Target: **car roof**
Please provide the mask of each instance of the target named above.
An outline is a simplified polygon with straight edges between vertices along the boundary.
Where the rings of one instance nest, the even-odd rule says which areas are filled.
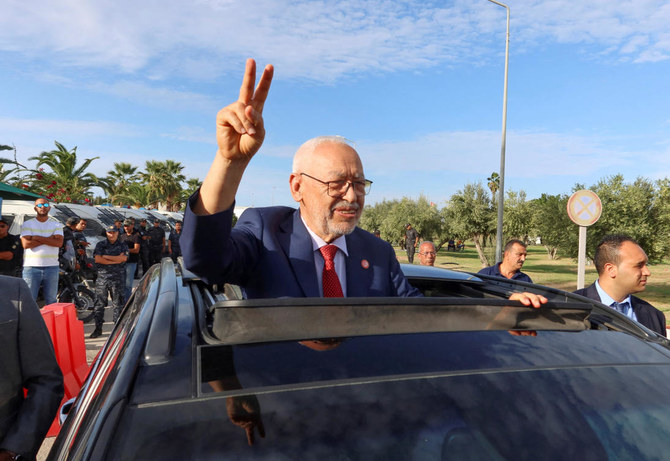
[[[409,264],[401,264],[402,271],[406,277],[419,278],[434,278],[457,281],[481,281],[482,279],[477,275],[470,273],[432,266],[428,266]]]
[[[581,303],[551,303],[539,309],[523,306],[520,302],[491,298],[470,299],[464,298],[395,298],[374,297],[370,298],[293,298],[223,301],[212,306],[213,318],[212,332],[220,344],[240,344],[262,342],[389,334],[507,330],[557,330],[580,331],[590,328],[586,320],[592,306]]]
[[[176,430],[167,434],[201,433],[220,423],[221,412],[212,410],[227,397],[252,393],[279,400],[314,401],[347,385],[356,397],[362,383],[380,385],[372,390],[390,400],[394,397],[382,383],[406,383],[405,389],[417,387],[420,380],[467,376],[527,378],[532,370],[547,375],[547,383],[557,373],[591,374],[594,369],[614,373],[623,367],[639,369],[642,363],[656,367],[670,363],[668,345],[635,330],[626,331],[627,323],[614,315],[607,324],[593,322],[592,317],[599,307],[583,299],[565,295],[536,310],[505,299],[507,283],[452,271],[403,268],[411,282],[465,283],[480,297],[404,298],[292,298],[244,300],[240,288],[228,284],[215,290],[166,257],[143,278],[93,366],[88,389],[83,389],[75,406],[90,407],[90,412],[70,414],[51,453],[60,449],[62,459],[106,459],[97,450],[110,450],[112,454],[147,448],[141,444],[153,435],[151,430]],[[206,363],[205,357],[217,359],[226,353],[235,353],[235,367],[241,378],[256,380],[250,387],[207,394],[206,365],[218,366],[221,361]],[[341,345],[327,353],[315,352],[302,339],[341,338]],[[148,415],[147,434],[136,426],[122,424],[141,415]],[[123,431],[138,444],[111,443],[110,434]],[[524,338],[508,333],[512,330],[541,331],[535,338]],[[195,416],[207,418],[198,429],[187,425]],[[154,438],[166,447],[177,446],[177,436],[168,440]],[[430,407],[430,394],[420,394],[420,400]],[[545,392],[542,384],[534,389],[536,393]],[[211,439],[201,445],[211,448]],[[317,388],[329,390],[317,395]],[[441,277],[428,277],[433,272]]]

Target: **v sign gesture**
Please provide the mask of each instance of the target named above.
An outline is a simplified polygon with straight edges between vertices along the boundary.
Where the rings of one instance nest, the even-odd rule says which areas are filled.
[[[270,88],[274,70],[272,65],[267,65],[255,89],[256,62],[252,59],[248,59],[238,100],[219,111],[216,122],[218,151],[213,163],[201,187],[200,193],[193,209],[196,214],[212,214],[229,208],[232,204],[243,173],[248,163],[260,148],[265,136],[265,131],[262,112]]]

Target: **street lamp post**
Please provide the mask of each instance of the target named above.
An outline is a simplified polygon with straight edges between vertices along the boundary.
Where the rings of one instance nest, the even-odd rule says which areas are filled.
[[[499,186],[498,192],[497,219],[496,246],[496,262],[502,261],[503,218],[504,198],[505,159],[506,143],[507,96],[508,84],[509,39],[510,15],[510,10],[507,5],[494,0],[487,0],[490,2],[506,8],[506,42],[505,59],[504,82],[503,100],[502,123],[502,135],[501,146]]]

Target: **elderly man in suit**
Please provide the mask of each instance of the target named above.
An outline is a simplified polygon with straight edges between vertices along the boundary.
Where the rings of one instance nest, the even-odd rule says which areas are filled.
[[[235,195],[247,165],[262,145],[265,134],[262,113],[273,75],[273,66],[266,66],[255,90],[255,62],[249,59],[238,100],[221,110],[217,117],[217,154],[201,187],[188,201],[181,244],[185,266],[208,283],[232,282],[243,287],[249,298],[341,296],[419,296],[419,292],[407,282],[396,259],[394,250],[388,243],[357,227],[372,181],[365,177],[362,163],[357,152],[343,137],[323,136],[306,141],[296,152],[289,181],[291,194],[300,208],[278,207],[247,209],[231,231]],[[540,305],[541,299],[531,294],[524,294],[519,299],[525,304]]]
[[[598,279],[588,287],[574,292],[603,303],[621,312],[628,317],[637,321],[648,328],[666,337],[666,320],[664,314],[650,304],[631,294],[643,291],[646,287],[647,279],[651,274],[648,265],[647,255],[635,240],[628,236],[622,235],[608,235],[603,238],[596,248],[594,263],[598,272]]]

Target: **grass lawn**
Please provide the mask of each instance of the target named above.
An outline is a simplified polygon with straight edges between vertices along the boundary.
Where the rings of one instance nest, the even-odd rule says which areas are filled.
[[[527,246],[528,255],[522,271],[527,273],[535,283],[557,288],[568,291],[573,291],[577,289],[577,260],[565,259],[549,260],[545,249],[541,246]],[[670,264],[657,264],[650,267],[652,273],[646,290],[637,295],[665,313],[666,319],[670,319]],[[450,269],[472,272],[477,272],[482,268],[476,250],[470,243],[463,252],[447,252],[445,247],[441,249],[436,259],[435,266]],[[594,265],[590,264],[586,266],[585,279],[586,287],[598,278]],[[396,253],[400,262],[407,262],[405,250],[396,249]],[[419,264],[418,255],[415,254],[414,264]]]

